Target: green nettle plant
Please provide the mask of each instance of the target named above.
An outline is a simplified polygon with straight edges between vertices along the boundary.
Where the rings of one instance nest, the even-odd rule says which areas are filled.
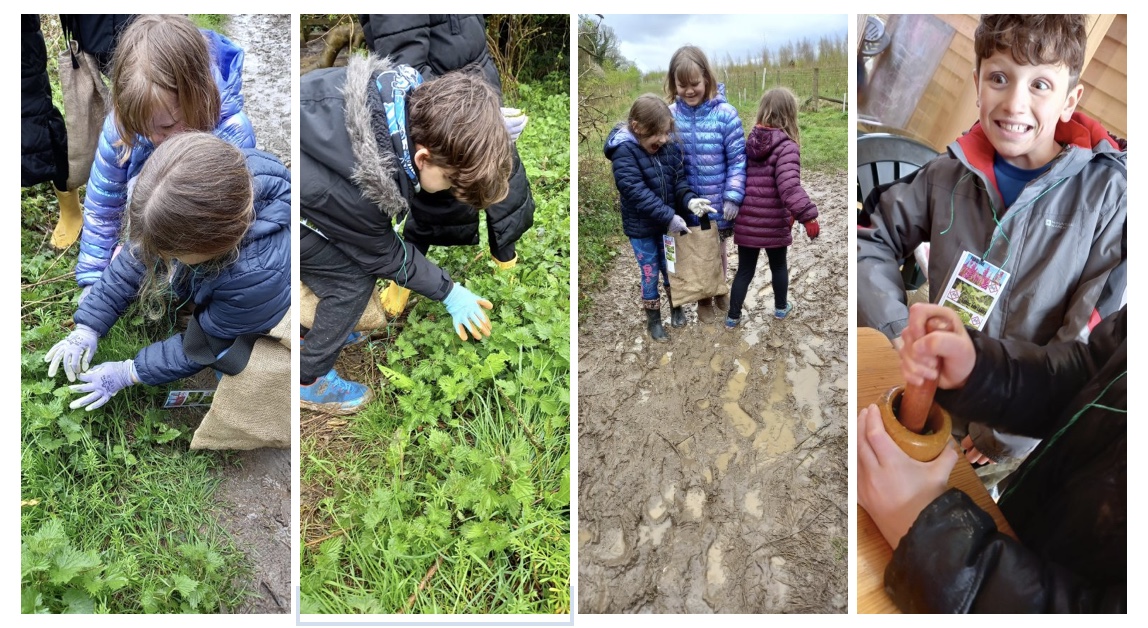
[[[301,455],[303,483],[323,492],[312,524],[324,530],[308,544],[306,519],[301,554],[301,609],[303,613],[562,613],[569,612],[570,319],[569,102],[560,80],[519,84],[519,102],[531,119],[518,144],[536,205],[535,226],[517,243],[518,265],[508,272],[494,272],[486,246],[431,249],[431,257],[475,293],[493,300],[493,335],[481,342],[463,342],[449,332],[450,318],[440,304],[424,300],[413,307],[392,343],[375,342],[367,349],[377,365],[383,394],[349,424],[363,448],[337,459],[305,438]]]

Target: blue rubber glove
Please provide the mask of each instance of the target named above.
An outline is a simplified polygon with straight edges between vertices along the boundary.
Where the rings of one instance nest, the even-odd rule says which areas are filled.
[[[674,215],[671,220],[667,229],[667,234],[676,235],[683,233],[691,233],[684,220],[681,216]]]
[[[469,330],[472,336],[477,340],[491,335],[491,323],[483,309],[489,310],[493,308],[492,303],[485,299],[478,297],[460,284],[456,283],[443,301],[444,305],[452,318],[455,331],[462,340],[467,341],[466,331]]]
[[[133,360],[127,360],[120,362],[108,362],[100,364],[88,371],[79,375],[79,379],[86,383],[69,386],[73,392],[86,392],[90,394],[72,402],[69,407],[73,409],[85,406],[87,411],[91,411],[104,405],[116,394],[121,390],[138,382]]]
[[[525,128],[529,118],[519,109],[502,107],[501,112],[503,116],[505,128],[510,136],[512,142],[515,142]]]
[[[723,214],[722,218],[726,221],[733,221],[736,217],[740,209],[739,205],[726,199],[723,203]]]
[[[62,362],[68,381],[75,381],[78,373],[88,370],[90,362],[97,350],[98,334],[94,329],[82,324],[77,324],[74,330],[65,338],[52,347],[45,356],[44,360],[49,363],[48,376],[53,378]]]

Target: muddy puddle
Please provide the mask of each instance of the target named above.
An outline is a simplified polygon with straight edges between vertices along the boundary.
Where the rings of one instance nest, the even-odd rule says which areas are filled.
[[[744,306],[742,326],[730,333],[719,323],[699,324],[695,305],[686,305],[687,327],[670,328],[668,307],[663,314],[670,343],[649,341],[640,307],[637,269],[628,245],[618,254],[606,288],[595,296],[593,310],[579,328],[579,553],[579,612],[724,613],[805,612],[845,612],[847,599],[847,295],[848,176],[809,173],[802,181],[820,211],[821,237],[811,244],[800,229],[789,252],[791,314],[783,321],[774,320],[767,258],[763,254]]]

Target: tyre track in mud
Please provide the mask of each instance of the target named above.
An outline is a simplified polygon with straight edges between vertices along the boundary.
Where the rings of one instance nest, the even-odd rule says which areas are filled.
[[[847,378],[849,178],[844,174],[807,173],[803,183],[820,210],[821,236],[811,244],[798,225],[789,255],[791,315],[783,321],[774,320],[767,257],[762,255],[745,304],[741,328],[727,333],[720,322],[699,325],[694,305],[686,305],[687,326],[678,330],[668,326],[668,308],[662,308],[670,343],[654,343],[648,338],[640,305],[636,266],[628,246],[616,257],[606,288],[595,296],[593,310],[579,328],[579,612],[845,612],[847,597]]]

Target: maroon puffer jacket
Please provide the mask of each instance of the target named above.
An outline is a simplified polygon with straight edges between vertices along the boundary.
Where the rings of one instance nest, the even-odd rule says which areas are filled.
[[[790,216],[803,224],[818,217],[817,209],[800,184],[800,160],[799,147],[780,129],[755,126],[746,142],[747,168],[746,194],[734,227],[734,240],[736,245],[759,248],[776,248],[789,246],[792,242]]]

